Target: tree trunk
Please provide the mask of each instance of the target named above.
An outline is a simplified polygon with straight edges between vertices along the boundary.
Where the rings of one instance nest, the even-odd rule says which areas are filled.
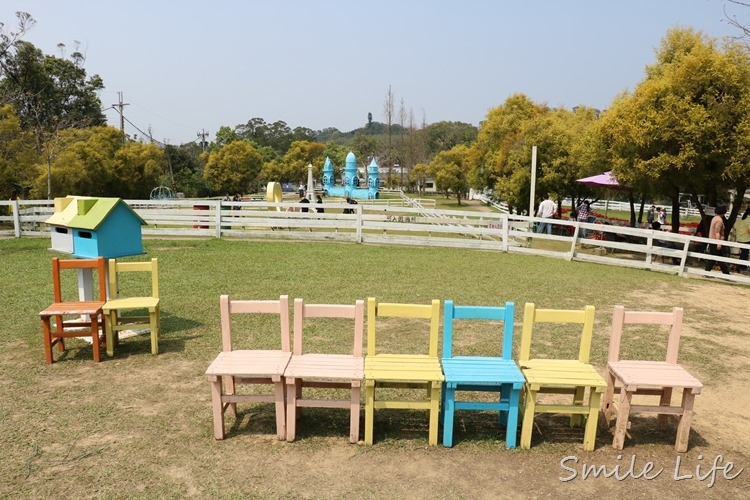
[[[672,228],[671,232],[675,233],[679,233],[680,221],[680,210],[679,189],[677,188],[673,193],[671,197],[672,203]]]

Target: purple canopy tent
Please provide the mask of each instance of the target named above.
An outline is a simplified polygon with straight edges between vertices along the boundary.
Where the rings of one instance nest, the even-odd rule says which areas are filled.
[[[576,181],[587,186],[592,187],[620,190],[630,191],[631,187],[620,184],[614,175],[610,170],[601,174],[583,178]],[[608,210],[608,198],[605,202],[605,218],[607,218]]]

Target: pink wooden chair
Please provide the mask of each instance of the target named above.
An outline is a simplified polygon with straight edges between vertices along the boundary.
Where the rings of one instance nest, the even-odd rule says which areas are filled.
[[[287,441],[291,442],[295,440],[297,407],[342,408],[350,410],[350,443],[357,443],[359,438],[360,398],[364,367],[362,344],[364,324],[364,300],[358,300],[352,305],[314,304],[305,304],[302,298],[296,298],[294,305],[294,333],[293,354],[284,374],[287,386]],[[306,318],[343,318],[353,320],[353,348],[350,354],[323,354],[303,352],[303,323]],[[302,397],[302,388],[350,389],[349,399],[315,399]]]
[[[230,300],[229,296],[223,294],[220,299],[222,339],[222,351],[207,369],[206,375],[212,386],[212,401],[214,428],[214,437],[222,440],[224,436],[224,412],[228,409],[231,416],[236,417],[236,403],[269,402],[275,403],[277,438],[282,441],[286,438],[285,397],[284,372],[291,357],[289,334],[289,309],[288,296],[281,296],[279,300]],[[273,314],[279,315],[280,325],[280,350],[233,350],[231,320],[232,315],[252,313]],[[273,395],[251,394],[235,394],[235,384],[272,384],[275,391]]]
[[[623,306],[619,305],[614,308],[612,333],[610,340],[607,373],[607,387],[603,402],[603,411],[608,425],[614,412],[616,416],[616,424],[613,442],[613,447],[619,450],[623,449],[626,432],[629,427],[629,414],[634,413],[658,413],[657,426],[664,428],[668,416],[675,417],[678,423],[675,448],[678,453],[687,451],[694,400],[695,396],[701,392],[703,385],[677,363],[677,359],[683,314],[683,309],[675,307],[671,312],[626,311]],[[620,360],[620,344],[625,324],[646,324],[663,325],[669,327],[666,361]],[[658,405],[630,404],[633,395],[659,396]],[[681,405],[671,406],[673,389],[682,389]],[[619,389],[619,399],[615,401],[614,395]]]

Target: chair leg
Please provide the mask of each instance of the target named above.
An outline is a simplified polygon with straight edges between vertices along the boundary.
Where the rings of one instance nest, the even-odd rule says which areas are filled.
[[[159,350],[158,344],[159,334],[159,313],[158,308],[153,311],[149,312],[150,321],[151,337],[151,349],[152,355],[157,355]]]
[[[430,398],[429,432],[429,445],[433,446],[437,446],[438,440],[438,429],[439,409],[439,405],[441,389],[441,381],[431,381],[431,386],[429,400]]]
[[[683,389],[682,402],[682,413],[680,417],[677,429],[677,435],[675,448],[677,452],[682,453],[687,451],[688,447],[691,423],[695,394],[688,388]]]
[[[214,434],[214,438],[221,441],[224,437],[224,426],[222,392],[222,376],[215,376],[210,379],[211,385],[212,407]]]
[[[672,395],[673,387],[664,387],[662,393],[660,397],[660,406],[670,406],[671,404]],[[657,419],[657,429],[662,430],[666,429],[668,425],[669,415],[665,414],[658,414]]]
[[[622,450],[624,446],[624,442],[629,418],[632,392],[626,390],[626,386],[622,386],[620,390],[620,399],[617,408],[617,416],[613,444],[613,449]]]
[[[91,316],[90,321],[92,339],[93,355],[94,361],[98,363],[101,361],[100,341],[99,328],[99,314],[95,314]]]
[[[521,435],[521,449],[530,449],[531,445],[532,430],[535,413],[535,400],[537,392],[526,387],[524,397],[525,401]]]
[[[520,389],[515,389],[509,386],[509,408],[507,412],[506,429],[506,448],[516,448],[516,441],[518,422],[519,405],[520,393]]]
[[[445,384],[441,397],[443,400],[443,406],[441,412],[443,416],[443,446],[452,448],[453,444],[454,419],[455,407],[455,396],[456,390],[455,383],[451,383],[449,384]]]
[[[602,393],[597,391],[592,386],[590,395],[589,408],[584,434],[584,442],[583,446],[585,451],[593,451],[595,447],[596,437],[598,426],[598,415],[600,408],[600,402]]]
[[[53,356],[52,347],[51,324],[50,326],[51,318],[48,316],[46,316],[41,318],[43,329],[43,334],[45,353],[45,359],[47,364],[52,364],[54,361]]]
[[[509,384],[502,384],[499,397],[500,397],[500,403],[510,405],[510,398],[514,388]],[[498,414],[498,421],[501,426],[508,426],[508,412],[501,410]],[[516,405],[518,403],[516,399]]]
[[[352,381],[350,411],[350,442],[354,444],[359,441],[360,415],[361,382],[362,381],[357,380]]]
[[[280,377],[276,376],[273,380],[275,388],[275,407],[277,431],[277,440],[286,440],[286,418],[285,395],[285,382],[284,377]]]
[[[442,382],[441,395],[440,406],[439,425],[444,427],[445,408],[446,404],[446,397],[447,385],[445,381]]]
[[[585,392],[585,387],[580,386],[575,388],[573,404],[577,406],[582,406],[584,398]],[[580,414],[572,414],[570,417],[570,428],[578,427],[582,424],[583,416]]]
[[[607,370],[606,377],[607,386],[602,401],[602,409],[607,427],[609,427],[611,421],[614,399],[615,383],[615,379],[614,375],[611,371]]]
[[[56,316],[55,327],[55,332],[63,333],[64,329],[63,322],[63,316]],[[58,352],[63,353],[65,350],[65,345],[63,337],[59,337],[55,340],[58,346]]]
[[[286,442],[294,442],[296,435],[296,420],[297,398],[297,392],[295,387],[299,379],[293,378],[286,378],[286,388],[288,397],[286,403]]]
[[[114,330],[116,314],[112,311],[105,311],[104,313],[105,329],[106,347],[107,357],[114,357],[114,337],[116,334]]]
[[[366,380],[365,393],[365,445],[373,445],[374,423],[374,412],[375,380]]]
[[[225,394],[230,395],[235,395],[235,382],[233,376],[228,375],[224,376]],[[237,417],[236,403],[229,403],[227,408],[229,415],[235,418]]]

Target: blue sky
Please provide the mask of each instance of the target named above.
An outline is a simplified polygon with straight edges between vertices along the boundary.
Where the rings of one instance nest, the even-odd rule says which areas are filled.
[[[57,44],[63,42],[71,52],[76,39],[86,56],[86,72],[102,76],[106,89],[100,94],[104,108],[116,103],[118,90],[124,93],[125,117],[144,132],[150,127],[154,138],[174,145],[196,140],[198,131],[207,130],[212,138],[221,125],[233,127],[255,117],[318,130],[333,126],[345,132],[364,125],[370,111],[374,120],[384,122],[383,105],[389,84],[395,96],[397,111],[402,98],[407,112],[411,110],[417,124],[447,120],[479,124],[490,110],[515,93],[524,93],[535,101],[558,107],[590,106],[605,109],[622,90],[631,89],[643,79],[645,66],[654,62],[654,51],[669,28],[678,26],[693,27],[714,38],[739,35],[726,19],[725,10],[750,24],[750,10],[722,0],[470,0],[459,2],[416,0],[346,1],[191,1],[3,0],[0,6],[0,22],[14,28],[16,11],[28,11],[38,23],[25,38],[46,53],[59,55]],[[112,109],[105,111],[111,124],[119,126],[119,115]],[[129,124],[125,125],[128,134],[139,133]]]

